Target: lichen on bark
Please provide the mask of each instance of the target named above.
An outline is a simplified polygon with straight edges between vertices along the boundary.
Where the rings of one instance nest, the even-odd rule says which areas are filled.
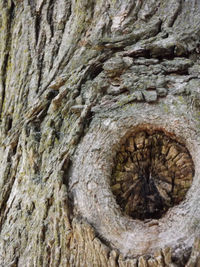
[[[0,265],[5,266],[170,266],[193,266],[199,263],[199,178],[199,90],[200,86],[199,49],[199,22],[200,4],[194,0],[189,1],[109,0],[99,1],[73,0],[0,0],[0,7],[0,152],[0,163],[1,167],[0,180]],[[186,146],[194,162],[195,172],[192,184],[186,195],[185,200],[171,210],[160,220],[139,223],[122,215],[110,188],[110,181],[114,159],[121,140],[141,125],[151,125],[155,131],[159,129],[176,135],[177,141]],[[155,236],[159,241],[152,240]],[[143,245],[139,242],[144,239]]]

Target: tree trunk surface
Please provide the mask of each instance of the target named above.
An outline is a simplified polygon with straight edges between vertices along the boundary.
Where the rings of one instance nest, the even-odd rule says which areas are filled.
[[[23,0],[0,0],[0,167],[0,267],[15,266],[128,266],[148,267],[155,266],[200,266],[200,125],[200,54],[200,0],[194,0]]]

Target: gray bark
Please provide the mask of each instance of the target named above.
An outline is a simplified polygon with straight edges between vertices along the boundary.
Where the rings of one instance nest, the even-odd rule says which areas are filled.
[[[87,0],[0,0],[0,113],[1,117],[0,136],[0,266],[173,266],[200,266],[200,208],[199,201],[200,111],[200,67],[199,63],[200,41],[200,0],[134,0]],[[170,209],[161,219],[146,221],[135,220],[123,214],[111,190],[110,183],[116,153],[124,139],[141,128],[162,131],[187,147],[194,163],[195,171],[192,184],[185,197],[184,201]]]

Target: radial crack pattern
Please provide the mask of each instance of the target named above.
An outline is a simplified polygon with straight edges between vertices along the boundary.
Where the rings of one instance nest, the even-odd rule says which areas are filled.
[[[152,133],[145,131],[141,131],[133,136],[129,136],[125,143],[123,143],[115,158],[115,166],[113,170],[111,181],[111,188],[116,198],[116,200],[124,213],[136,219],[158,219],[171,207],[179,203],[183,200],[191,184],[194,173],[194,165],[191,157],[188,151],[184,146],[160,131],[156,131]]]

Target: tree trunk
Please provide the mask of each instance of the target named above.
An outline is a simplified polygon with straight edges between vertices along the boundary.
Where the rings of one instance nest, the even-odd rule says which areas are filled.
[[[200,45],[200,1],[196,0],[97,0],[0,0],[0,111],[1,115],[0,150],[0,266],[182,266],[200,266],[200,207],[199,203],[200,183],[199,179],[200,171],[199,157],[200,153],[200,107],[199,103],[200,77],[199,53]]]

